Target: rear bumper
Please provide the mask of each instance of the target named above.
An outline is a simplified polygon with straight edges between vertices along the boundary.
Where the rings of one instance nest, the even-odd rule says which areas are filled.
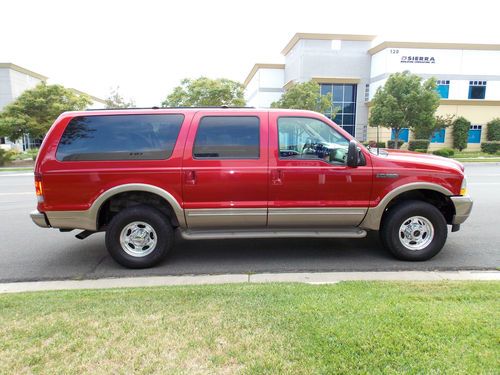
[[[30,216],[33,222],[38,226],[44,228],[49,228],[50,226],[48,221],[44,213],[38,212],[40,211],[35,210],[30,213]]]
[[[454,204],[455,210],[455,214],[453,217],[452,224],[462,224],[469,217],[473,204],[472,199],[468,196],[452,196],[450,198]]]

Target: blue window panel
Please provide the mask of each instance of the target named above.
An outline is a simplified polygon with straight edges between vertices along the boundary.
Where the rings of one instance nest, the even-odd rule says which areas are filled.
[[[485,97],[486,86],[480,86],[470,85],[469,88],[468,99],[484,99]]]
[[[449,85],[438,85],[437,87],[437,91],[441,98],[447,99],[449,96]]]
[[[353,125],[343,125],[342,128],[346,131],[353,136],[355,136],[355,126]]]
[[[445,139],[445,129],[441,129],[441,130],[435,132],[431,140],[432,143],[444,143]]]
[[[409,129],[407,128],[403,128],[399,133],[399,140],[401,140],[407,142],[408,142],[409,136]],[[395,130],[393,129],[391,129],[391,140],[395,140]]]
[[[336,102],[342,102],[343,100],[343,86],[345,85],[339,84],[341,85],[334,84],[333,87],[333,101]]]
[[[470,129],[468,133],[468,143],[480,143],[481,137],[481,129]]]
[[[332,85],[330,84],[322,84],[321,83],[320,88],[321,95],[326,95],[331,93],[332,91]]]
[[[351,85],[348,84],[344,85],[344,95],[343,100],[346,102],[354,102],[355,100],[355,92],[354,85]]]
[[[341,125],[342,123],[342,114],[337,113],[335,117],[332,119],[336,124]]]
[[[354,125],[355,123],[354,115],[350,114],[343,114],[343,125]]]

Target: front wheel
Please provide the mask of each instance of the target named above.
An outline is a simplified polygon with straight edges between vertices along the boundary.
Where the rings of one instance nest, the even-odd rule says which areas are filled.
[[[105,240],[107,249],[113,259],[123,266],[130,268],[146,268],[151,267],[159,263],[166,255],[173,245],[174,237],[173,229],[167,217],[155,208],[143,205],[139,205],[122,210],[112,219],[106,232],[106,236]]]
[[[397,258],[402,260],[417,261],[422,261],[430,259],[440,251],[446,242],[447,234],[447,226],[445,218],[439,210],[431,204],[420,201],[406,201],[392,207],[383,220],[380,231],[381,241],[388,250]]]

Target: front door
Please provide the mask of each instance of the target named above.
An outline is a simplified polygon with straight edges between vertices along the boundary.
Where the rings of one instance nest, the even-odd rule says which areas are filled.
[[[267,222],[268,180],[268,114],[256,111],[238,112],[228,109],[222,111],[201,111],[196,114],[189,131],[183,158],[183,196],[187,227],[193,229],[205,228],[218,229],[245,227],[265,227]]]
[[[337,227],[358,225],[364,217],[368,208],[372,179],[372,173],[369,156],[366,156],[366,166],[350,167],[346,165],[347,152],[349,141],[346,135],[321,116],[301,117],[284,116],[279,113],[271,113],[269,121],[270,125],[270,173],[268,223],[269,227]]]

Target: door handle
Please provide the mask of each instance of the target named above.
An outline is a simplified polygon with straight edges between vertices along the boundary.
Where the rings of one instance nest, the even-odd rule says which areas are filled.
[[[196,183],[196,172],[192,170],[187,170],[189,171],[185,171],[185,184],[188,185],[195,185]]]
[[[276,169],[278,170],[272,170],[271,175],[272,184],[275,185],[282,185],[283,183],[283,175],[282,170]]]

